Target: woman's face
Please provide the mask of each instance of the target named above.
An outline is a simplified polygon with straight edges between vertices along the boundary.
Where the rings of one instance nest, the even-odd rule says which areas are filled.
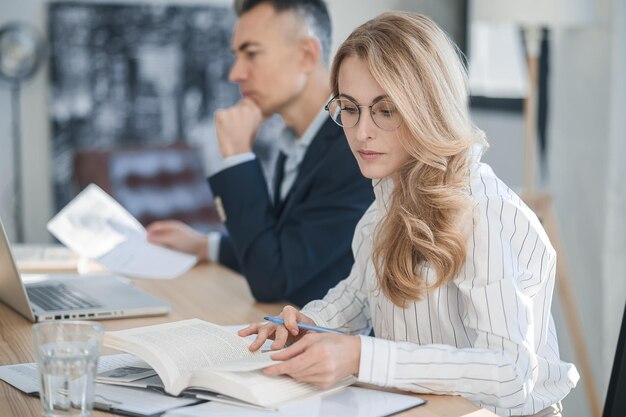
[[[373,179],[377,179],[394,175],[409,158],[409,153],[401,146],[399,136],[403,130],[401,127],[391,131],[383,130],[374,123],[371,113],[368,107],[382,100],[390,100],[384,91],[371,75],[365,62],[357,57],[346,57],[341,64],[338,75],[338,81],[339,97],[349,99],[358,105],[361,113],[357,124],[353,127],[348,128],[344,127],[344,131],[352,151],[364,176]],[[388,111],[394,111],[394,108],[387,108]]]

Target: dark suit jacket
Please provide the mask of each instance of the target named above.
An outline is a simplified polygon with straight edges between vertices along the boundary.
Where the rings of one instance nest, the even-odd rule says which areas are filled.
[[[209,178],[213,194],[220,199],[226,219],[225,224],[229,235],[222,238],[219,251],[220,263],[240,272],[245,276],[256,299],[265,302],[286,300],[301,307],[310,300],[322,298],[328,290],[348,275],[353,263],[351,243],[356,224],[374,199],[371,181],[363,177],[349,148],[342,129],[329,119],[322,126],[310,145],[300,165],[297,177],[289,193],[278,207],[273,207],[259,161],[252,160],[224,170]]]

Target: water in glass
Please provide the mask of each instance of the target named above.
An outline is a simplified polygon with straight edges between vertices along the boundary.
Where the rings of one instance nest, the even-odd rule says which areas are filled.
[[[40,346],[41,352],[40,374],[41,382],[41,397],[44,415],[45,417],[89,416],[92,408],[94,381],[97,359],[97,351],[86,343],[74,342],[61,343],[52,343]]]

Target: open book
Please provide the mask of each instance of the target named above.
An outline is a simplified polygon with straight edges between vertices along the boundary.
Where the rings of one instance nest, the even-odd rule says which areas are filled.
[[[323,390],[312,385],[296,381],[286,376],[272,377],[263,374],[262,369],[276,362],[269,357],[275,352],[250,352],[248,348],[252,341],[240,337],[235,333],[220,326],[197,319],[193,319],[159,325],[142,327],[122,331],[106,332],[104,340],[105,346],[131,353],[147,362],[159,376],[167,393],[177,395],[188,389],[201,389],[228,396],[245,402],[263,407],[273,408],[290,401],[333,392],[354,382],[354,378],[347,378],[328,390]]]

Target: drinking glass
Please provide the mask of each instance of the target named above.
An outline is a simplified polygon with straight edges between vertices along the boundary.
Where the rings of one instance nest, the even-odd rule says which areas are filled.
[[[96,366],[101,349],[103,334],[103,328],[99,323],[86,321],[52,321],[39,323],[33,326],[33,339],[40,379],[40,395],[44,417],[89,417],[93,406]]]

